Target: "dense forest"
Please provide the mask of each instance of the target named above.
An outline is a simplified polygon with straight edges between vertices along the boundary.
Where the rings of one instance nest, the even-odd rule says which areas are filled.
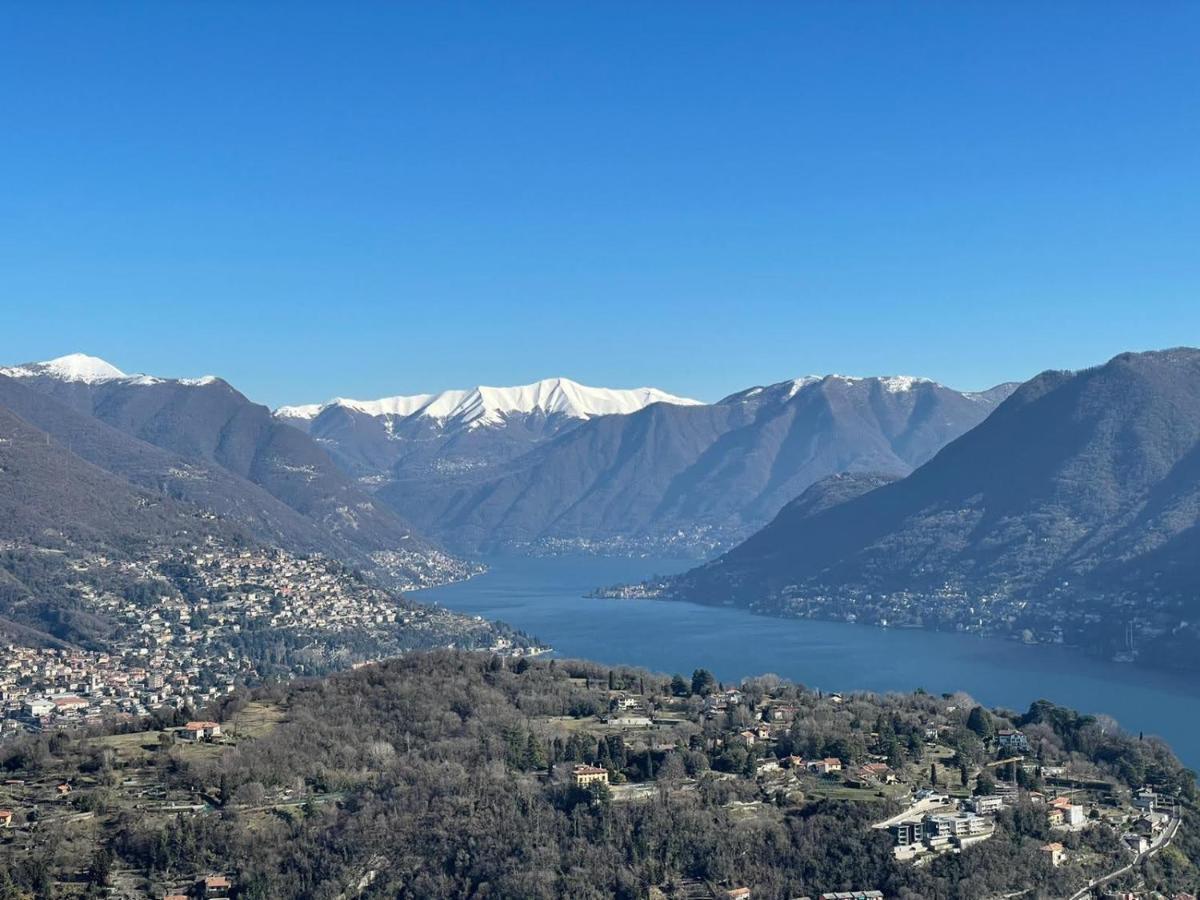
[[[107,895],[159,898],[215,871],[230,878],[236,897],[646,898],[719,896],[714,892],[747,885],[755,898],[787,898],[838,890],[879,889],[889,898],[956,900],[1025,891],[1024,897],[1066,897],[1094,875],[1117,867],[1125,852],[1114,832],[1099,822],[1056,837],[1041,806],[1054,767],[1111,795],[1112,812],[1134,790],[1149,786],[1181,808],[1184,822],[1172,844],[1144,865],[1139,876],[1153,887],[1194,890],[1200,883],[1194,780],[1160,741],[1123,734],[1113,723],[1040,702],[1024,714],[984,710],[962,695],[824,695],[767,675],[730,692],[703,670],[674,678],[574,661],[512,660],[479,653],[441,651],[414,654],[332,677],[233,696],[207,713],[226,730],[219,743],[178,743],[167,720],[130,724],[126,734],[44,733],[4,747],[0,759],[18,821],[0,844],[0,897]],[[1000,789],[1007,770],[993,762],[999,730],[1020,728],[1029,745],[1027,764],[1012,775],[1020,789],[996,816],[994,836],[981,843],[907,864],[894,858],[890,833],[871,824],[900,810],[917,786],[981,796]],[[862,785],[833,776],[776,780],[778,765],[799,758],[837,758],[846,768],[884,760],[902,783]],[[652,715],[652,728],[618,728],[612,711],[626,702]],[[603,769],[609,783],[578,786],[562,774],[581,762]],[[776,708],[791,719],[767,741],[748,738]],[[1075,862],[1052,866],[1042,849],[1048,840],[1061,841]],[[70,784],[69,798],[30,803],[42,785]]]

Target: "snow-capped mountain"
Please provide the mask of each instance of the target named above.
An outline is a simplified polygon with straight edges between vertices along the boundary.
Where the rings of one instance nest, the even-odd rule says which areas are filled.
[[[89,462],[132,483],[190,501],[247,529],[252,535],[300,552],[320,551],[366,571],[374,571],[402,585],[422,585],[469,573],[469,567],[428,542],[394,511],[360,488],[311,437],[276,419],[267,407],[253,403],[224,380],[214,376],[180,379],[128,374],[102,360],[80,353],[47,361],[0,368],[0,407],[64,441]]]
[[[589,387],[562,377],[514,387],[486,387],[379,399],[367,401],[339,398],[324,404],[280,407],[275,417],[314,436],[350,473],[377,481],[387,481],[395,474],[418,477],[469,470],[504,462],[587,421],[610,415],[626,415],[659,403],[681,406],[697,406],[698,401],[676,396],[654,388],[616,389]]]
[[[50,379],[62,382],[94,385],[109,382],[121,382],[132,385],[150,385],[174,382],[185,385],[202,386],[220,381],[216,376],[207,375],[196,378],[183,378],[173,379],[141,374],[128,374],[103,359],[81,353],[73,353],[46,361],[26,363],[9,367],[0,367],[0,375],[18,379]]]
[[[913,376],[810,376],[745,389],[711,405],[656,404],[627,415],[599,417],[586,421],[502,464],[461,471],[413,472],[406,466],[395,466],[377,496],[453,546],[471,549],[658,548],[703,550],[742,538],[768,521],[815,481],[844,471],[901,477],[936,454],[944,445],[979,423],[1012,391],[1010,385],[971,395]]]
[[[746,537],[817,480],[843,471],[902,477],[982,419],[1012,391],[1011,384],[976,393],[956,391],[928,379],[911,376],[810,375],[746,389],[708,405],[651,388],[623,390],[592,388],[560,377],[517,387],[484,387],[364,401],[340,398],[322,404],[282,407],[272,414],[217,378],[173,379],[127,374],[103,360],[74,353],[54,360],[0,369],[0,373],[137,438],[205,465],[215,464],[258,486],[343,543],[369,555],[415,539],[428,532],[458,549],[630,548],[710,549]]]
[[[15,378],[49,377],[64,381],[93,383],[129,377],[123,372],[103,359],[80,353],[73,353],[47,361],[31,363],[10,367],[0,367],[0,374]]]
[[[1196,626],[1200,605],[1200,348],[1175,349],[1121,354],[1101,365],[1077,371],[1048,370],[1020,386],[994,413],[905,478],[888,484],[846,480],[822,484],[786,507],[771,523],[721,558],[671,580],[667,595],[696,602],[753,607],[756,612],[841,617],[854,608],[860,620],[936,626],[967,620],[998,633],[1058,633],[1061,639],[1110,654],[1129,650],[1130,621],[1165,624],[1137,628],[1141,655],[1161,665],[1195,668],[1200,636]]]
[[[617,389],[589,387],[566,378],[559,377],[515,387],[495,387],[481,386],[465,390],[450,390],[439,393],[397,396],[368,401],[338,398],[327,403],[279,407],[275,415],[290,421],[311,421],[330,408],[338,407],[370,415],[399,418],[422,417],[444,425],[455,424],[471,428],[502,424],[511,416],[538,414],[584,420],[600,415],[627,414],[659,402],[681,405],[698,405],[699,401],[672,395],[655,388]]]
[[[770,401],[787,402],[812,385],[823,383],[847,386],[858,386],[875,387],[886,394],[901,394],[910,392],[923,385],[941,386],[927,378],[905,375],[865,377],[831,374],[827,375],[808,375],[769,385],[752,387],[728,396],[719,402],[723,404]],[[968,397],[976,395],[962,394]]]

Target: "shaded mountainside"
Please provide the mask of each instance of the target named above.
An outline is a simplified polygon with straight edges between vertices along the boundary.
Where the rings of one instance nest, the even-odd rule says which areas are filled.
[[[101,554],[116,560],[191,545],[213,536],[229,546],[244,545],[248,540],[238,527],[160,493],[144,490],[74,454],[51,435],[31,425],[10,410],[0,406],[0,633],[25,645],[56,645],[62,642],[93,644],[111,630],[111,624],[83,608],[74,585],[84,580],[75,567],[84,556]],[[119,575],[111,576],[113,588],[124,588]]]
[[[786,505],[780,515],[803,519],[818,515],[827,510],[840,505],[878,488],[900,480],[899,476],[873,474],[874,473],[838,473],[813,484],[798,497]]]
[[[110,653],[105,665],[149,666],[166,675],[179,654],[202,648],[197,657],[224,662],[238,678],[279,677],[332,669],[418,647],[529,645],[524,636],[496,624],[409,601],[318,551],[346,548],[262,490],[219,468],[192,463],[137,440],[0,376],[0,641],[12,640],[22,647],[49,647]],[[9,404],[52,425],[54,434],[24,420]],[[239,587],[259,596],[257,611],[237,598]],[[232,567],[245,574],[226,584],[220,580]],[[281,543],[299,546],[296,554],[276,549]],[[162,627],[175,630],[163,641]],[[71,685],[54,681],[57,690]]]
[[[223,514],[236,515],[265,537],[293,550],[318,549],[357,566],[371,568],[402,585],[422,585],[465,575],[471,570],[424,538],[394,512],[361,490],[309,436],[274,419],[268,408],[252,403],[224,381],[213,377],[188,381],[165,380],[145,376],[68,379],[28,365],[14,370],[20,378],[6,379],[1,396],[9,396],[50,431],[67,433],[83,429],[78,419],[64,415],[69,411],[92,418],[138,442],[119,442],[110,433],[81,441],[99,464],[143,485],[149,481]],[[15,396],[14,384],[58,401],[41,409]]]
[[[62,547],[75,544],[92,548],[117,548],[129,542],[140,542],[185,531],[216,527],[199,525],[198,511],[159,493],[143,490],[71,452],[55,438],[16,415],[12,410],[0,406],[0,539],[8,541],[33,541],[46,547]]]
[[[507,461],[543,442],[597,416],[631,413],[655,403],[698,405],[696,401],[672,395],[654,388],[613,389],[589,387],[561,377],[515,387],[485,387],[367,401],[339,398],[322,405],[279,407],[275,417],[313,435],[350,474],[378,479],[427,476],[464,471]]]
[[[1010,390],[1004,385],[983,394],[965,394],[919,378],[805,378],[748,390],[707,406],[652,405],[633,414],[595,418],[506,464],[440,479],[402,480],[383,487],[378,495],[425,530],[460,548],[642,545],[666,545],[703,550],[747,536],[815,481],[837,472],[866,472],[900,476],[926,461],[946,443],[981,422]]]
[[[1131,628],[1145,640],[1179,643],[1195,631],[1187,623],[1196,613],[1200,506],[1200,350],[1180,349],[1118,356],[1103,366],[1075,373],[1049,371],[1024,384],[983,423],[954,442],[910,476],[835,505],[792,504],[763,530],[720,558],[673,581],[671,595],[704,602],[733,602],[773,611],[801,611],[817,604],[825,614],[845,615],[868,598],[891,608],[894,622],[902,601],[922,608],[961,600],[961,619],[938,624],[987,623],[988,611],[974,608],[982,598],[1004,610],[996,629],[1070,629],[1072,604],[1084,603],[1106,620],[1105,636]]]
[[[0,405],[46,435],[56,446],[133,485],[164,496],[182,500],[233,521],[262,543],[287,547],[296,552],[320,552],[338,558],[354,558],[354,550],[257,485],[214,464],[187,459],[123,433],[92,416],[80,412],[17,381],[0,375]]]
[[[311,435],[345,471],[356,477],[384,481],[409,478],[437,478],[505,462],[526,453],[535,446],[579,425],[584,419],[553,413],[536,412],[506,417],[503,422],[479,427],[451,427],[423,415],[399,416],[374,414],[342,404],[332,404],[310,421],[276,416]]]

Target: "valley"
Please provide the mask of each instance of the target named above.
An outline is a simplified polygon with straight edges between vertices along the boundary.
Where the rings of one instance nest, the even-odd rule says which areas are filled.
[[[81,3],[5,3],[0,38],[4,104],[0,252],[0,900],[1198,900],[1200,896],[1200,302],[1200,4],[1188,3],[380,3]]]
[[[1125,356],[1085,373],[1049,373],[1021,386],[968,395],[919,378],[808,377],[742,392],[708,405],[646,389],[614,393],[558,379],[526,386],[267,410],[220,380],[131,376],[83,354],[0,370],[0,622],[9,642],[0,675],[0,763],[14,776],[2,796],[19,831],[1,845],[21,886],[72,897],[102,883],[135,898],[160,890],[255,897],[385,893],[395,886],[426,893],[498,879],[504,896],[588,896],[582,865],[451,866],[430,881],[414,866],[338,850],[349,869],[313,848],[316,867],[294,882],[265,866],[258,834],[307,835],[325,849],[366,827],[363,808],[393,818],[399,790],[439,790],[429,765],[474,760],[548,826],[561,852],[578,854],[567,834],[592,818],[592,842],[629,856],[619,832],[651,820],[726,855],[757,834],[779,844],[752,863],[653,862],[604,889],[631,898],[722,897],[808,886],[879,890],[904,898],[1001,896],[1030,882],[1060,894],[1112,883],[1200,884],[1178,861],[1192,857],[1194,783],[1177,760],[1200,760],[1200,693],[1180,669],[1195,631],[1191,618],[1195,350]],[[444,717],[418,701],[424,734],[366,740],[364,703],[392,723],[391,693],[412,697],[432,689],[463,692]],[[347,767],[296,734],[325,720],[359,759]],[[870,863],[849,869],[804,837],[785,850],[778,829],[808,829]],[[454,790],[487,805],[495,795],[470,774]],[[1053,420],[1066,448],[1032,441]],[[397,782],[389,760],[400,754],[418,769]],[[815,874],[797,881],[779,868],[799,860]],[[733,843],[686,823],[715,820]],[[295,746],[294,777],[275,767]],[[502,682],[508,699],[478,700]],[[1117,443],[1112,422],[1136,425]]]
[[[815,480],[844,471],[905,475],[984,417],[1016,387],[1006,384],[981,392],[959,392],[926,379],[906,376],[867,378],[834,375],[805,377],[740,391],[709,405],[650,388],[611,391],[556,378],[513,388],[486,387],[369,401],[337,399],[324,404],[281,407],[275,417],[308,433],[351,475],[406,519],[461,553],[514,552],[541,555],[576,553],[598,555],[685,554],[704,559],[748,536]]]
[[[818,483],[787,506],[771,524],[724,555],[665,583],[646,586],[642,593],[706,603],[735,604],[773,615],[803,616],[982,633],[1038,642],[1074,644],[1104,656],[1195,672],[1200,635],[1196,620],[1200,501],[1200,350],[1180,348],[1120,355],[1102,365],[1076,372],[1047,372],[1027,382],[981,424],[953,442],[910,476],[881,484],[842,479]]]

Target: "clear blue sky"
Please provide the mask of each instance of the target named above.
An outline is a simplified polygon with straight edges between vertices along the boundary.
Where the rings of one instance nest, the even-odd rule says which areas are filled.
[[[966,388],[1099,362],[1120,351],[1200,342],[1200,5],[1193,3],[384,3],[6,4],[0,14],[0,361],[15,362],[84,350],[127,369],[167,375],[222,374],[253,398],[272,404],[528,381],[558,373],[605,386],[652,385],[710,400],[745,386],[815,372],[922,374]]]

